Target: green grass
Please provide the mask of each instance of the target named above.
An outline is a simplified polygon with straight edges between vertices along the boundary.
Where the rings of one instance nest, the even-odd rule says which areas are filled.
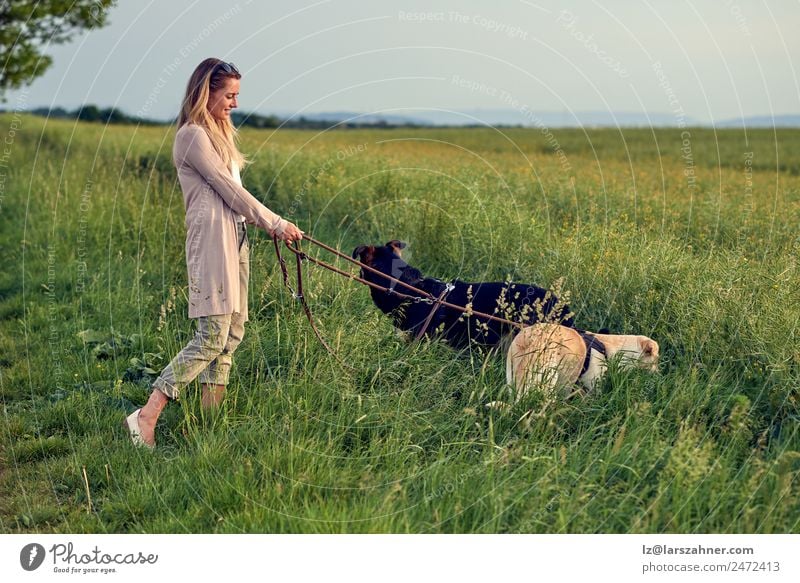
[[[22,115],[2,177],[0,317],[0,532],[23,532],[642,532],[797,533],[800,516],[800,394],[799,309],[800,135],[795,131],[716,132],[691,129],[693,185],[687,178],[680,130],[553,130],[566,157],[559,157],[539,130],[448,129],[243,132],[243,150],[255,161],[242,176],[248,189],[317,238],[349,253],[357,244],[377,244],[396,238],[409,242],[410,262],[430,275],[478,280],[510,278],[548,286],[563,276],[579,326],[648,335],[660,342],[663,363],[659,375],[612,370],[595,394],[559,404],[524,432],[511,416],[485,412],[484,403],[506,396],[503,356],[490,352],[456,353],[438,342],[404,343],[372,304],[365,287],[307,266],[308,297],[323,333],[354,371],[341,368],[318,344],[300,308],[284,290],[269,238],[251,230],[250,323],[235,357],[229,394],[220,415],[203,417],[195,384],[164,412],[157,429],[158,449],[152,454],[131,447],[121,428],[122,417],[146,401],[151,379],[194,333],[187,315],[182,196],[171,163],[172,129],[77,124]],[[11,127],[11,115],[2,115],[0,127]]]

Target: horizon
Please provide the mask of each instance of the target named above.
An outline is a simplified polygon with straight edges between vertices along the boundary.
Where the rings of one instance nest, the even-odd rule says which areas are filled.
[[[377,125],[436,127],[448,128],[485,126],[490,127],[546,128],[556,129],[587,128],[714,128],[718,129],[765,128],[788,129],[800,127],[800,114],[755,115],[742,118],[721,119],[712,124],[688,118],[678,122],[663,112],[647,112],[643,113],[622,111],[611,112],[595,111],[532,111],[523,116],[512,109],[479,108],[462,110],[448,110],[437,118],[428,114],[440,112],[415,108],[406,115],[392,112],[375,114],[366,112],[348,111],[325,111],[300,113],[273,111],[268,112],[250,111],[237,108],[235,115],[245,118],[257,116],[266,118],[273,117],[284,123],[305,120],[309,122],[371,126]],[[87,103],[73,109],[60,106],[35,106],[22,109],[9,109],[0,107],[0,114],[11,113],[21,113],[56,119],[75,119],[82,108],[94,107],[102,112],[112,110],[130,119],[122,122],[118,121],[108,123],[141,123],[157,125],[167,125],[175,122],[176,116],[165,118],[138,118],[122,108],[92,103]],[[517,120],[496,121],[498,116],[517,115]],[[477,117],[481,112],[485,113],[485,117]],[[103,121],[83,119],[88,122]],[[564,120],[571,115],[572,121]],[[449,114],[450,122],[444,120]],[[457,122],[460,116],[462,123]]]

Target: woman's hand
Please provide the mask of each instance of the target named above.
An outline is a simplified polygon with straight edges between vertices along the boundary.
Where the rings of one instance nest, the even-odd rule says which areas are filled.
[[[303,232],[294,224],[288,221],[286,226],[278,237],[283,240],[289,243],[302,240],[303,236]]]

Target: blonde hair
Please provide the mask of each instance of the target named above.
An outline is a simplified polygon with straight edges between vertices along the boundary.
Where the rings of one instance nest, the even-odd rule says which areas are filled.
[[[188,123],[193,123],[205,129],[215,149],[228,167],[234,160],[241,170],[248,161],[238,149],[238,132],[230,119],[219,120],[210,115],[207,107],[211,92],[223,88],[229,78],[241,79],[241,75],[236,70],[229,72],[218,66],[224,61],[216,58],[207,58],[196,67],[189,80],[177,122],[177,129]]]

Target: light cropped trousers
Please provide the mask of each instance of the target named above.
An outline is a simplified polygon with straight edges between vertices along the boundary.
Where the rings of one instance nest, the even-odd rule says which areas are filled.
[[[196,319],[197,329],[192,339],[172,360],[153,383],[152,388],[160,391],[171,399],[178,399],[183,388],[197,378],[202,383],[222,385],[228,385],[233,353],[241,342],[244,334],[244,318],[241,312],[234,312],[230,314],[203,316]],[[239,238],[240,303],[246,306],[249,275],[249,243],[244,222],[237,222],[237,234]]]

